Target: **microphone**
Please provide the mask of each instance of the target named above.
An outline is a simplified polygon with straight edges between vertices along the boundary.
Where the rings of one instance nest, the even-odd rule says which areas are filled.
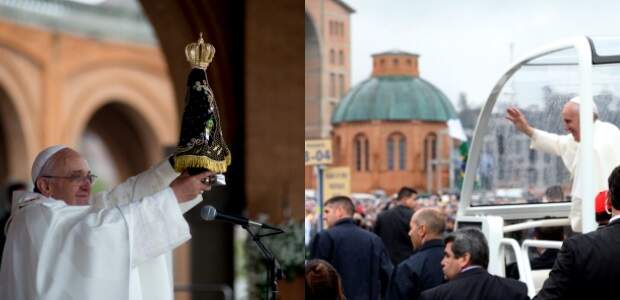
[[[201,217],[207,221],[218,220],[240,225],[244,227],[255,226],[261,228],[269,229],[274,230],[281,231],[281,229],[272,226],[267,224],[263,224],[258,222],[253,221],[243,217],[237,216],[228,215],[217,212],[217,210],[214,206],[207,205],[201,208]]]

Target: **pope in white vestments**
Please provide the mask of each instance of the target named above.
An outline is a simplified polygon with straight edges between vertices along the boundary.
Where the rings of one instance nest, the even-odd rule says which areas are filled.
[[[566,104],[561,112],[565,127],[570,134],[559,135],[532,128],[527,122],[521,112],[514,108],[508,108],[508,119],[512,121],[519,130],[531,137],[531,148],[560,156],[565,166],[571,175],[573,182],[571,191],[572,203],[570,214],[571,228],[577,232],[582,232],[582,218],[581,214],[582,206],[583,182],[582,173],[578,162],[580,149],[579,144],[580,136],[579,125],[579,97],[575,97]],[[595,194],[606,189],[608,185],[607,180],[614,168],[620,164],[620,130],[613,124],[599,120],[596,117],[593,126],[593,177]],[[594,113],[599,113],[594,105]]]
[[[192,176],[186,174],[179,176],[167,160],[117,186],[109,192],[100,193],[90,198],[90,186],[93,178],[86,164],[78,173],[74,170],[64,176],[57,175],[48,165],[53,155],[68,148],[61,146],[53,146],[43,151],[35,160],[32,177],[36,187],[44,190],[37,193],[25,192],[15,195],[0,274],[0,299],[18,300],[23,299],[77,300],[92,299],[173,299],[172,270],[169,258],[172,250],[190,238],[189,226],[182,214],[203,200],[200,193],[211,188],[208,181],[212,175],[207,172]],[[43,194],[68,192],[70,198],[78,202],[87,199],[89,205],[72,205],[71,201],[49,197]]]

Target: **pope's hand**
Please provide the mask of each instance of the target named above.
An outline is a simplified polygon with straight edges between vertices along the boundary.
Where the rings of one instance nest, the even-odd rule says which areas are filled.
[[[174,192],[178,202],[185,202],[193,199],[197,196],[203,192],[211,189],[211,185],[214,180],[215,173],[207,171],[195,175],[191,175],[186,171],[185,171],[174,180],[173,180],[170,186]]]
[[[510,107],[506,109],[507,114],[506,118],[512,122],[518,130],[524,133],[530,137],[531,137],[533,133],[533,129],[529,124],[527,120],[521,111],[515,107]]]

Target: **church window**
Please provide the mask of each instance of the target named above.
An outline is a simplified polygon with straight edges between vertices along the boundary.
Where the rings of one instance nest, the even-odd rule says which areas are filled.
[[[358,134],[354,139],[355,171],[369,171],[369,142],[367,137],[363,134]]]
[[[387,144],[387,169],[391,171],[392,170],[394,169],[394,136],[392,135],[388,137]]]
[[[437,158],[437,135],[434,133],[429,133],[426,137],[424,141],[424,170],[428,170],[427,169],[431,161]]]
[[[334,73],[330,73],[330,77],[329,92],[330,90],[329,94],[331,97],[335,97],[336,95],[336,76]]]
[[[399,170],[405,170],[406,166],[406,139],[404,135],[401,135],[399,141]]]
[[[387,142],[387,151],[386,155],[387,161],[387,170],[396,170],[396,158],[398,158],[398,170],[405,170],[406,166],[406,140],[404,135],[400,133],[393,133],[388,137]]]

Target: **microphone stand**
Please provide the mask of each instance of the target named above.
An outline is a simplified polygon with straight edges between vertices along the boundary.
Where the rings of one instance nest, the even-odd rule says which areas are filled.
[[[271,300],[276,300],[278,292],[277,285],[277,281],[283,279],[283,274],[275,257],[271,251],[263,244],[260,238],[273,235],[284,233],[284,231],[280,229],[275,229],[268,233],[262,234],[259,233],[260,229],[255,234],[250,230],[248,225],[241,226],[249,233],[253,240],[261,251],[265,259],[264,261],[268,272],[267,283],[266,299]]]

